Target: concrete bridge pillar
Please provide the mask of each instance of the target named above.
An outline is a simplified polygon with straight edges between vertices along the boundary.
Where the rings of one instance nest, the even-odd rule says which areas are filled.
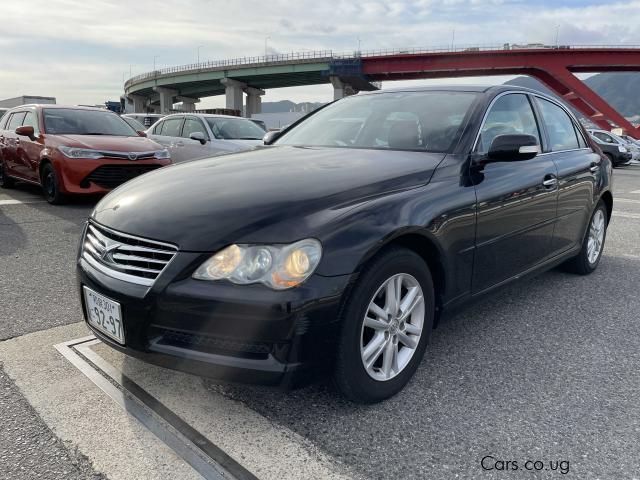
[[[333,86],[334,90],[334,100],[338,100],[344,97],[356,94],[358,91],[354,87],[340,79],[339,77],[335,76],[328,76]]]
[[[128,95],[128,97],[133,104],[133,112],[138,113],[142,113],[146,112],[146,97],[145,97],[138,95]]]
[[[237,110],[241,112],[243,108],[243,89],[246,88],[246,84],[230,78],[222,78],[221,83],[225,86],[226,102],[226,108],[229,109]]]
[[[173,108],[173,97],[179,93],[175,90],[169,89],[161,87],[153,87],[153,90],[159,94],[160,104],[160,113],[166,114],[170,112]]]
[[[196,103],[197,103],[201,102],[199,98],[195,98],[179,96],[175,99],[179,102],[183,102],[179,109],[186,112],[192,112],[196,110]]]
[[[246,103],[245,116],[249,118],[254,114],[261,113],[261,96],[265,94],[265,91],[263,90],[251,87],[247,87],[245,91],[247,94]]]

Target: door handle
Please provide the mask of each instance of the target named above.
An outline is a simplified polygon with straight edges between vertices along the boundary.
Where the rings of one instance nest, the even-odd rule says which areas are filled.
[[[550,189],[556,186],[558,182],[557,178],[553,175],[546,175],[542,183],[543,186]]]
[[[179,141],[175,143],[175,146],[179,147],[183,147],[184,146],[184,142],[180,141]]]
[[[590,167],[590,171],[593,173],[597,172],[599,169],[600,165],[596,163],[592,163]]]

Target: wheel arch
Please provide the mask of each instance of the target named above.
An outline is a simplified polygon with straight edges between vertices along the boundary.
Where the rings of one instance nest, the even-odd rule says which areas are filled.
[[[422,230],[413,230],[409,231],[400,231],[387,237],[384,241],[379,243],[362,258],[356,269],[357,274],[373,258],[390,247],[401,247],[409,249],[420,256],[425,262],[429,268],[433,280],[436,310],[434,321],[434,327],[437,326],[446,292],[447,284],[447,272],[444,261],[444,255],[437,242],[426,232]]]

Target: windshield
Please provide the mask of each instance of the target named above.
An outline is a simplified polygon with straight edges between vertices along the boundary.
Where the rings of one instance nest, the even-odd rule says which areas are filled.
[[[118,136],[137,136],[137,132],[122,119],[117,114],[107,111],[55,108],[44,109],[43,115],[44,119],[45,132],[49,134],[101,135]]]
[[[237,118],[211,117],[205,117],[216,139],[234,139],[261,140],[266,132],[253,122],[247,119]]]
[[[350,97],[330,105],[307,119],[279,138],[275,143],[279,145],[296,145],[405,150],[439,152],[448,152],[452,150],[458,131],[477,94],[466,92],[453,92],[429,91],[427,92],[404,92],[362,95]]]

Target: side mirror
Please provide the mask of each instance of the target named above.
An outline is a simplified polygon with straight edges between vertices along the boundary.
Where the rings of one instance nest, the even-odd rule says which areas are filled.
[[[492,142],[487,155],[487,162],[497,162],[520,161],[532,159],[540,152],[540,146],[536,137],[524,134],[505,134],[496,136]]]
[[[137,134],[141,137],[147,137],[147,136],[146,132],[142,131],[137,131]]]
[[[190,139],[198,141],[203,145],[206,144],[206,139],[204,133],[200,132],[194,132],[189,135],[189,137]]]
[[[279,137],[281,133],[281,131],[275,130],[274,131],[270,131],[265,134],[263,138],[263,142],[265,145],[269,145]]]
[[[21,126],[16,128],[15,132],[17,135],[29,137],[31,139],[35,138],[35,134],[34,127],[32,126]]]

